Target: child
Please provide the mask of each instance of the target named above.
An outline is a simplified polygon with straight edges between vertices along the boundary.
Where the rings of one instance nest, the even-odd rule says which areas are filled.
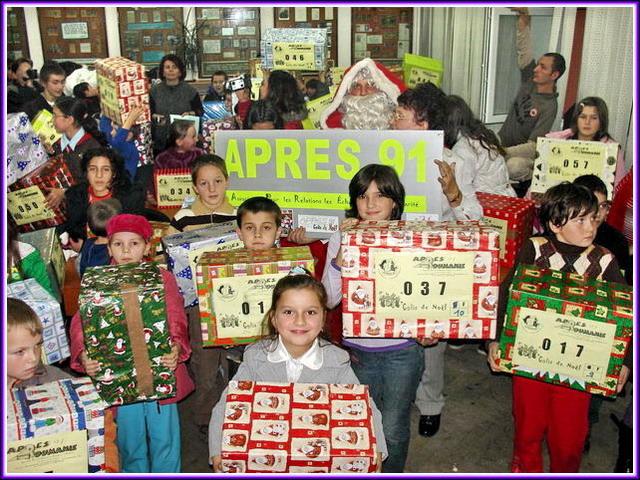
[[[196,158],[203,155],[205,152],[196,146],[197,140],[197,133],[192,122],[185,120],[175,120],[171,125],[169,137],[167,143],[170,147],[158,155],[154,164],[154,169],[181,169],[190,168]]]
[[[226,191],[229,185],[229,177],[224,160],[219,155],[207,154],[195,159],[191,173],[193,186],[197,194],[195,202],[190,207],[179,210],[172,219],[166,235],[168,235],[204,227],[208,225],[228,221],[232,221],[236,219],[234,207],[230,204],[226,196]]]
[[[129,173],[132,179],[136,178],[137,169],[140,159],[140,155],[136,147],[134,139],[139,132],[139,128],[135,123],[144,111],[140,106],[134,106],[121,127],[105,116],[101,116],[99,125],[100,131],[104,133],[107,141],[110,145],[124,160],[125,168]]]
[[[98,88],[93,87],[87,82],[81,82],[73,87],[73,96],[83,101],[87,107],[88,115],[93,118],[98,118],[101,111],[99,92]]]
[[[56,297],[47,272],[45,264],[38,250],[29,244],[18,241],[19,235],[17,230],[12,222],[7,222],[7,282],[12,283],[30,278],[34,278],[43,288],[53,296]]]
[[[265,317],[265,329],[268,333],[267,337],[247,347],[244,360],[233,380],[246,381],[318,383],[335,384],[360,384],[350,366],[348,353],[323,338],[327,306],[327,294],[322,284],[303,269],[297,267],[287,276],[279,280],[274,289],[271,306]],[[212,413],[209,434],[209,454],[215,472],[221,472],[221,450],[226,394],[226,389]],[[387,452],[380,414],[374,403],[372,407],[375,433],[379,450],[378,469]]]
[[[108,265],[110,260],[107,246],[108,242],[106,227],[109,219],[122,213],[122,207],[120,201],[114,198],[110,198],[92,203],[89,207],[87,213],[89,228],[94,236],[87,239],[83,244],[77,261],[80,278],[84,275],[86,268],[91,267]]]
[[[390,456],[383,466],[383,472],[403,472],[408,451],[410,436],[410,411],[424,367],[424,349],[415,340],[397,339],[350,339],[342,343],[351,348],[352,366],[361,383],[369,385],[373,399],[380,406],[384,420],[384,429]],[[372,164],[364,167],[354,176],[349,185],[350,207],[341,226],[341,231],[355,224],[360,220],[400,220],[404,207],[405,191],[395,171],[389,166]],[[342,264],[341,232],[336,232],[329,241],[327,256],[332,262],[325,270],[322,281],[328,292],[328,307],[332,308],[338,305],[342,298],[341,268]]]
[[[7,388],[14,388],[18,386],[34,386],[71,377],[56,367],[42,364],[41,358],[43,341],[42,336],[42,324],[35,312],[22,300],[11,298],[7,298]]]
[[[578,473],[588,430],[588,412],[591,397],[588,393],[518,376],[513,376],[514,453],[510,470],[515,473],[544,472],[541,445],[546,434],[551,463],[550,468],[553,473]],[[568,182],[564,182],[551,188],[543,195],[539,212],[540,220],[545,229],[545,237],[531,237],[523,246],[516,263],[530,264],[561,271],[580,274],[593,279],[625,283],[614,256],[604,248],[593,244],[596,232],[598,203],[594,195],[586,188]],[[504,319],[508,298],[508,290],[513,278],[513,271],[505,279],[501,285],[497,319]],[[487,360],[492,370],[498,372],[498,341],[489,342]],[[628,366],[623,366],[617,391],[622,389],[629,372]],[[628,354],[625,364],[630,364],[632,356]]]
[[[171,353],[163,355],[162,365],[175,372],[177,388],[176,397],[155,401],[145,401],[117,407],[117,440],[122,472],[180,473],[181,469],[180,430],[177,403],[193,391],[193,384],[184,364],[191,354],[182,298],[173,275],[161,268],[164,287],[171,346]],[[111,218],[107,223],[108,249],[114,265],[143,261],[150,248],[149,241],[154,231],[148,221],[142,216],[123,214]],[[71,367],[94,378],[101,369],[99,362],[88,357],[85,350],[80,317],[78,312],[72,319],[70,331],[71,343]]]
[[[248,129],[257,130],[261,130],[282,129],[283,127],[282,120],[272,104],[266,100],[258,100],[253,103],[246,119],[246,125]]]

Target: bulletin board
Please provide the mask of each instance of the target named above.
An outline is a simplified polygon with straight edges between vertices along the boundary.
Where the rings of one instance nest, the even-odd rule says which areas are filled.
[[[68,60],[80,63],[92,63],[94,59],[108,57],[104,8],[92,7],[77,7],[37,7],[44,56],[45,60],[55,60],[59,61]]]
[[[7,53],[8,59],[13,60],[23,57],[30,58],[28,44],[24,11],[23,7],[7,7]]]
[[[118,7],[118,14],[122,56],[142,64],[148,69],[158,67],[161,59],[167,54],[176,52],[182,40],[182,32],[181,25],[183,21],[183,7],[158,7],[154,8]]]
[[[327,28],[328,49],[329,59],[333,59],[335,65],[337,58],[337,32],[338,28],[337,7],[274,7],[275,28]]]
[[[378,60],[392,60],[400,62],[405,53],[411,53],[411,46],[413,15],[413,8],[373,8],[353,7],[352,12],[352,61],[355,62],[363,58],[368,57]]]
[[[250,71],[249,60],[256,57],[260,51],[260,8],[196,7],[196,22],[198,29],[198,46],[200,55],[199,76],[205,78],[210,78],[215,71],[222,70],[231,75],[238,73],[246,73]]]

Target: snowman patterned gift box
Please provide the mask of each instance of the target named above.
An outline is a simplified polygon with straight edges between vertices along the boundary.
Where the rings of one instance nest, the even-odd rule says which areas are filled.
[[[196,268],[203,346],[232,345],[251,342],[262,336],[264,315],[270,309],[273,290],[278,280],[288,274],[293,267],[302,267],[314,273],[314,259],[307,246],[274,248],[258,251],[240,250],[204,253],[199,261]]]
[[[520,265],[517,269],[510,289],[505,324],[500,340],[500,368],[504,371],[529,378],[609,397],[615,397],[617,383],[626,353],[630,345],[633,327],[633,292],[630,286],[609,282],[587,279],[581,275],[562,272],[529,265]]]
[[[82,279],[79,301],[85,345],[88,357],[102,363],[102,370],[94,382],[103,399],[113,405],[121,405],[141,401],[161,399],[175,396],[175,375],[161,364],[162,356],[171,352],[162,274],[154,261],[88,268]]]
[[[34,279],[30,278],[23,281],[7,284],[7,297],[19,299],[28,304],[39,317],[43,330],[43,343],[42,354],[43,362],[49,364],[57,362],[70,356],[70,351],[62,313],[60,303]]]
[[[202,228],[179,233],[162,238],[164,250],[168,258],[168,265],[175,277],[184,300],[184,307],[190,307],[198,304],[195,279],[195,267],[200,256],[205,252],[237,249],[243,247],[243,243],[238,238],[236,231],[237,223],[229,222],[218,223]]]
[[[49,158],[40,140],[34,131],[27,115],[23,112],[8,114],[6,119],[7,137],[7,185],[10,185],[33,171],[41,165],[45,164]]]
[[[88,471],[92,473],[105,471],[104,443],[104,409],[108,406],[101,398],[88,377],[61,380],[35,386],[19,387],[10,390],[7,395],[7,420],[6,425],[7,441],[11,442],[36,437],[46,440],[48,435],[86,429],[88,452]]]
[[[362,221],[342,233],[343,336],[371,338],[492,338],[495,334],[497,309],[499,257],[499,235],[497,230],[482,222]]]
[[[251,473],[256,472],[287,473],[366,473],[375,471],[378,452],[372,418],[372,412],[368,385],[349,385],[231,381],[228,389],[222,435],[222,471],[229,473]]]

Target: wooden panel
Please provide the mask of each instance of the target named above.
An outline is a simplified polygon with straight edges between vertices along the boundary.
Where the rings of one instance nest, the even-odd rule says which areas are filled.
[[[388,64],[401,62],[404,53],[410,53],[411,49],[412,26],[413,20],[413,8],[371,8],[353,7],[352,12],[352,61],[355,62],[365,57],[370,57]]]
[[[170,53],[180,54],[180,46],[183,39],[182,31],[183,19],[183,9],[179,7],[158,7],[154,8],[118,7],[118,14],[122,56],[130,59],[136,62],[144,64],[147,69],[158,67],[163,56]]]
[[[328,32],[328,47],[329,59],[333,59],[333,64],[337,65],[337,32],[338,30],[337,7],[306,7],[306,12],[304,7],[274,7],[275,28],[327,28]]]
[[[26,25],[24,11],[23,7],[7,7],[7,55],[9,59],[14,60],[21,57],[30,58],[27,37]]]
[[[44,59],[61,61],[69,60],[81,63],[90,63],[97,58],[103,58],[107,56],[107,43],[104,8],[89,7],[38,7],[37,11],[39,20]]]
[[[199,62],[199,77],[204,78],[210,78],[215,71],[222,70],[231,75],[250,72],[249,60],[257,57],[260,51],[260,8],[253,8],[196,7],[196,27],[198,31],[197,39]]]

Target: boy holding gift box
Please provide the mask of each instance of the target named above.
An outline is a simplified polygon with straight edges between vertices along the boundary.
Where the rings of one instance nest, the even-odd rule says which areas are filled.
[[[171,353],[163,355],[161,362],[164,367],[175,372],[177,387],[176,396],[159,401],[145,401],[117,407],[117,442],[120,454],[122,472],[181,472],[180,431],[177,403],[193,391],[193,384],[184,364],[191,354],[191,348],[189,344],[187,323],[182,300],[174,276],[167,271],[161,268],[171,343]],[[142,216],[123,214],[111,218],[107,224],[108,248],[113,263],[118,265],[134,262],[141,262],[148,253],[150,248],[149,241],[153,231],[148,221]],[[72,352],[71,367],[79,371],[84,371],[90,376],[95,377],[101,369],[100,363],[88,357],[85,350],[80,316],[78,312],[71,321],[71,348]]]
[[[578,473],[588,428],[588,414],[591,397],[588,393],[518,376],[513,376],[513,413],[515,425],[513,457],[511,467],[511,472],[543,472],[541,444],[546,433],[551,461],[551,472]],[[542,198],[539,215],[546,235],[542,237],[531,237],[523,246],[515,263],[531,264],[560,271],[579,274],[593,279],[625,283],[615,258],[607,249],[593,244],[597,229],[598,202],[596,198],[586,187],[564,182],[549,189]],[[505,314],[509,295],[508,290],[513,277],[513,272],[502,283],[499,297],[498,316],[498,331]],[[498,365],[498,341],[489,343],[487,361],[493,371],[500,371]],[[632,356],[629,351],[619,378],[618,391],[622,388],[628,377]]]

